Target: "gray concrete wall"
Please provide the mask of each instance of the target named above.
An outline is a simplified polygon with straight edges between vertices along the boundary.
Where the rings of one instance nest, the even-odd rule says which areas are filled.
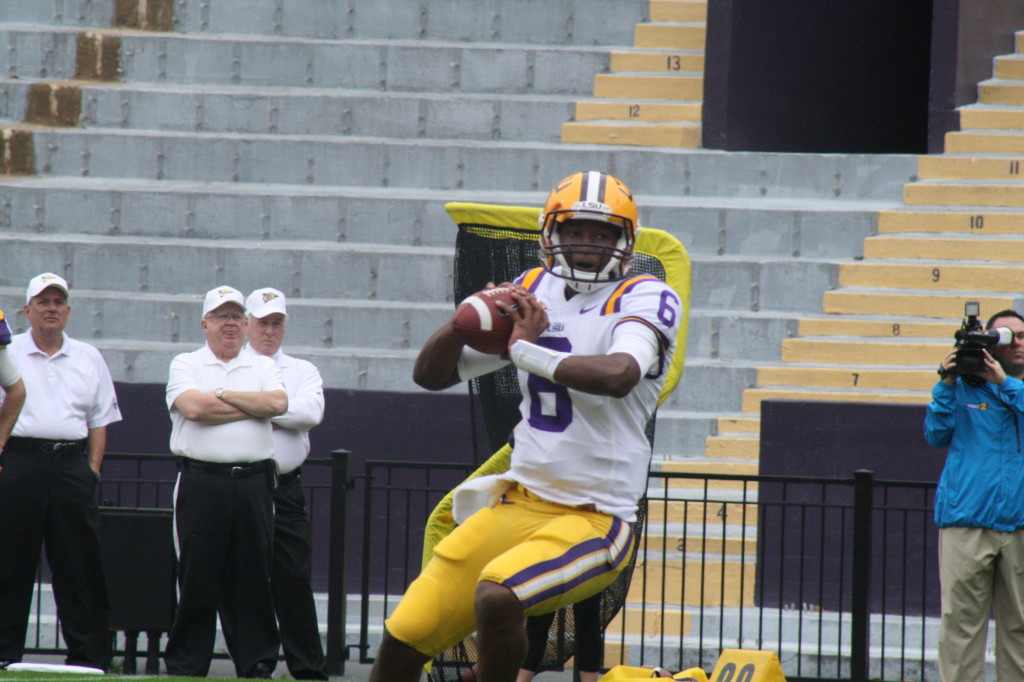
[[[917,167],[913,157],[726,153],[713,151],[560,144],[560,124],[571,119],[575,100],[589,99],[594,75],[608,69],[610,48],[630,49],[634,25],[645,18],[648,2],[640,0],[455,1],[177,0],[172,32],[118,31],[119,82],[82,82],[78,126],[31,128],[37,176],[0,178],[0,300],[9,312],[19,307],[25,281],[44,269],[64,274],[73,285],[71,333],[101,347],[117,380],[162,383],[170,357],[198,344],[198,300],[207,289],[226,282],[247,290],[268,284],[285,290],[293,314],[289,344],[320,365],[329,387],[412,392],[411,363],[420,344],[450,314],[454,226],[442,208],[449,200],[538,206],[553,182],[578,169],[605,169],[629,183],[639,199],[642,223],[669,230],[687,246],[695,264],[687,368],[680,389],[664,408],[658,454],[669,457],[698,454],[719,413],[738,411],[742,390],[753,383],[757,363],[777,359],[780,341],[793,333],[798,315],[820,312],[821,294],[836,283],[837,263],[861,255],[863,238],[874,231],[874,211],[896,205]],[[114,6],[109,0],[49,0],[0,6],[0,119],[16,126],[24,117],[32,84],[74,76],[78,33],[113,26]]]

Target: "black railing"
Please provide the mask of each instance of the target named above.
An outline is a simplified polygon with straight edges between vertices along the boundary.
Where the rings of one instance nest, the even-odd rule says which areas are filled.
[[[310,513],[313,542],[313,581],[315,590],[328,593],[326,654],[330,671],[334,674],[344,673],[346,604],[345,573],[345,549],[347,545],[345,526],[346,495],[351,484],[347,471],[349,452],[337,449],[328,457],[310,458],[303,464],[302,483]],[[104,477],[97,490],[102,520],[110,510],[137,510],[141,515],[149,515],[156,510],[172,510],[177,457],[163,454],[142,455],[110,453],[104,457]],[[46,562],[41,559],[33,610],[26,646],[26,654],[63,654],[59,625],[47,596],[50,576]],[[111,627],[125,634],[115,636],[115,655],[125,656],[124,672],[133,672],[137,637],[140,630],[146,632],[149,639],[147,672],[154,672],[163,648],[159,638],[168,628],[161,622],[158,626],[127,630],[114,621]],[[117,602],[119,585],[111,585],[111,601]],[[216,657],[225,658],[227,654],[217,652]],[[112,604],[112,614],[117,612],[116,604]],[[142,542],[152,538],[138,538]]]
[[[788,679],[937,679],[934,657],[939,605],[934,526],[931,520],[935,484],[878,480],[865,470],[848,479],[714,475],[653,472],[649,479],[646,526],[626,606],[606,632],[606,664],[657,665],[676,670],[698,665],[710,671],[722,648],[768,649],[778,652]],[[328,590],[327,655],[331,674],[342,674],[351,648],[362,662],[372,662],[384,620],[420,567],[424,522],[437,501],[467,474],[472,465],[369,461],[357,468],[344,450],[328,458],[310,459],[302,473],[314,525],[314,581],[318,591]],[[104,507],[170,508],[175,475],[173,456],[109,456],[101,491]],[[47,654],[60,651],[57,632],[43,638],[43,618],[37,618],[28,651]],[[360,602],[352,636],[346,634],[348,599]],[[150,657],[160,653],[151,640]]]
[[[637,566],[624,610],[606,633],[606,664],[654,665],[677,670],[698,665],[710,671],[723,648],[768,649],[778,652],[788,679],[938,679],[934,658],[939,600],[932,507],[935,484],[876,480],[870,471],[857,471],[850,479],[652,473],[649,481],[648,514]],[[419,569],[424,521],[435,503],[461,476],[466,467],[368,461],[360,485],[364,499],[363,554],[362,573],[359,660],[370,663],[386,617]]]

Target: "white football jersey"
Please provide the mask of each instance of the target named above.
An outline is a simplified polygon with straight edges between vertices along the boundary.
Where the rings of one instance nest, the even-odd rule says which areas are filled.
[[[635,519],[636,504],[645,491],[651,450],[644,428],[654,412],[673,355],[681,308],[677,294],[667,284],[650,275],[636,275],[588,293],[578,293],[566,301],[564,280],[538,268],[525,272],[516,280],[546,305],[550,326],[537,341],[540,346],[577,355],[608,354],[616,329],[623,325],[643,324],[657,336],[660,352],[652,367],[642,367],[643,378],[625,398],[615,398],[576,391],[520,369],[518,373],[523,398],[520,409],[523,422],[516,429],[510,477],[546,500],[572,506],[593,504],[596,509],[630,522]]]

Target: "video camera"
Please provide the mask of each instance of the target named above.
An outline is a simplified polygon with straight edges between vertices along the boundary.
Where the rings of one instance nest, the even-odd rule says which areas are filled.
[[[979,385],[985,381],[975,375],[985,367],[984,351],[995,346],[1005,346],[1012,343],[1015,334],[1008,328],[1000,327],[986,330],[978,319],[980,304],[975,301],[965,302],[965,319],[961,328],[955,332],[955,345],[956,349],[955,366],[957,373],[970,384]]]

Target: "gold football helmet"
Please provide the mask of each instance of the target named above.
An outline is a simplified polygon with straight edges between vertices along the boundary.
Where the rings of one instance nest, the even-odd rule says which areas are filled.
[[[563,179],[553,188],[539,217],[541,254],[545,269],[567,281],[568,286],[579,292],[589,292],[608,282],[624,278],[631,267],[637,233],[640,228],[638,221],[638,210],[632,194],[626,185],[611,175],[597,171],[587,171],[574,174]],[[573,220],[605,222],[620,228],[617,244],[613,247],[563,243],[559,231],[562,224]],[[570,256],[575,250],[584,248],[592,253],[597,248],[604,252],[603,264],[598,271],[584,271],[573,268]]]

